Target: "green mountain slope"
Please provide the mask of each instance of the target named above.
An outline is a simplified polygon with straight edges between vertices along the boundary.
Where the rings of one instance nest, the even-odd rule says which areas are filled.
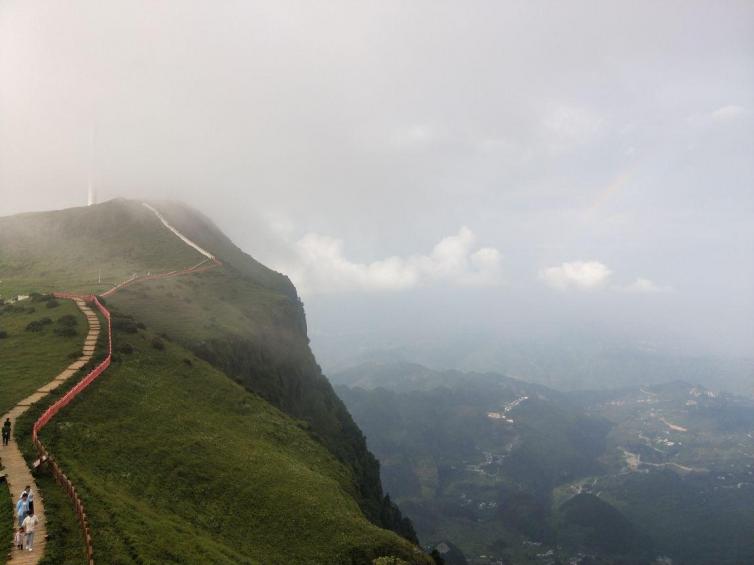
[[[104,291],[135,273],[167,271],[188,267],[201,260],[201,255],[167,231],[157,218],[137,202],[118,199],[95,206],[26,214],[0,218],[0,297],[8,298],[17,293],[32,291],[47,292],[64,290],[85,292]]]
[[[309,348],[303,308],[289,279],[268,269],[239,250],[200,214],[177,204],[155,203],[171,223],[223,261],[224,265],[203,273],[132,285],[109,298],[108,304],[124,316],[132,316],[169,345],[159,352],[134,342],[135,354],[120,354],[120,360],[96,387],[62,414],[59,425],[66,429],[68,417],[84,420],[109,410],[107,400],[119,401],[122,428],[106,417],[101,427],[69,443],[69,431],[49,426],[53,451],[60,450],[60,463],[81,481],[86,505],[93,504],[94,531],[113,531],[95,541],[123,559],[166,561],[148,550],[151,527],[167,536],[163,547],[197,541],[178,561],[197,558],[237,560],[240,554],[251,562],[368,563],[374,555],[400,555],[412,562],[424,563],[427,559],[397,535],[379,528],[389,528],[415,540],[412,526],[382,492],[377,461],[366,448],[364,437],[320,370]],[[101,291],[132,275],[171,271],[196,264],[203,258],[163,226],[154,214],[139,203],[119,200],[88,208],[0,219],[3,241],[0,251],[0,279],[4,293],[54,289]],[[203,538],[188,518],[216,498],[212,517],[216,522],[226,507],[243,520],[244,542],[237,542],[233,533],[213,530]],[[120,318],[120,328],[136,332],[115,335],[116,351],[129,339],[146,339],[131,319]],[[155,510],[148,495],[156,490],[179,493]],[[190,369],[196,380],[174,378],[175,371]],[[235,413],[239,399],[245,399],[249,413]],[[143,462],[144,475],[123,467]],[[204,485],[203,490],[182,489],[180,483]],[[150,423],[122,434],[133,421]],[[121,388],[107,396],[110,379]],[[201,420],[181,420],[181,414],[193,414]],[[160,456],[131,458],[157,450]],[[108,285],[96,283],[100,270]],[[259,448],[264,457],[254,457],[252,446]],[[32,241],[17,242],[32,233]],[[238,493],[226,498],[225,489]],[[247,525],[260,533],[256,539]]]
[[[356,486],[351,471],[308,435],[303,424],[295,421],[176,344],[163,341],[164,349],[156,349],[151,342],[157,336],[147,330],[133,334],[115,333],[119,348],[130,350],[61,419],[42,435],[83,495],[96,537],[95,546],[98,558],[109,563],[367,563],[381,555],[396,555],[421,562],[417,549],[394,534],[374,526],[362,514],[356,502]]]

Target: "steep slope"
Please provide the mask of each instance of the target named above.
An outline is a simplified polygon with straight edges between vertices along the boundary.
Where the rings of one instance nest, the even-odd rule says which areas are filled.
[[[174,204],[164,215],[187,231],[190,238],[217,255],[226,265],[191,277],[139,283],[120,291],[108,300],[121,314],[121,329],[134,330],[137,325],[125,315],[147,323],[151,331],[176,339],[166,350],[171,365],[204,367],[197,373],[201,384],[185,400],[184,411],[205,415],[215,438],[222,435],[221,415],[231,417],[231,407],[209,401],[215,388],[236,386],[224,391],[232,399],[248,394],[260,411],[272,410],[280,422],[265,444],[279,449],[275,479],[284,485],[332,485],[305,490],[290,489],[289,496],[279,496],[268,480],[257,495],[270,494],[264,516],[288,515],[286,537],[298,538],[302,543],[272,537],[272,530],[246,546],[248,562],[257,562],[252,555],[268,555],[266,562],[283,562],[296,554],[295,562],[368,562],[373,556],[396,554],[420,564],[427,559],[400,538],[368,523],[391,527],[411,539],[414,530],[381,492],[378,464],[365,447],[364,439],[319,369],[308,347],[303,309],[290,282],[242,253],[200,215]],[[132,275],[177,270],[195,264],[204,258],[169,231],[150,210],[138,203],[120,200],[86,209],[47,213],[0,219],[3,236],[0,258],[3,292],[53,289],[101,291]],[[93,453],[80,454],[78,443],[66,444],[67,434],[58,435],[60,423],[45,431],[62,461],[80,481],[89,506],[100,477],[98,465],[106,466],[113,448],[143,449],[152,442],[187,441],[190,446],[198,445],[189,428],[170,429],[171,438],[157,425],[124,438],[113,428],[98,431],[96,436],[104,438],[98,459]],[[217,459],[206,456],[207,468],[178,478],[201,482],[230,464],[235,489],[253,490],[256,470],[264,474],[260,460],[249,458],[242,445],[254,437],[241,434],[230,442],[236,448]],[[108,489],[109,496],[93,496],[102,501],[103,523],[128,515],[127,508],[150,503],[132,495]],[[126,381],[122,416],[128,420],[153,419],[148,405]],[[123,369],[135,382],[138,375],[163,373],[166,367],[154,367],[150,356],[121,355]],[[149,530],[118,526],[121,541],[109,541],[114,552],[120,543],[133,560],[132,549],[145,540]],[[93,403],[81,415],[84,420],[102,407],[100,383],[60,415],[74,414],[81,402]],[[315,517],[335,536],[312,545],[321,555],[308,561],[303,552],[309,543],[308,532],[316,532]],[[164,474],[172,479],[173,457],[153,461],[151,480],[170,492],[175,483],[156,480]],[[189,512],[179,516],[158,515],[152,525],[156,528],[166,519],[180,530],[188,526],[179,522],[197,509],[191,507],[199,493],[186,491]],[[183,397],[169,387],[185,385],[180,379],[161,389],[163,408]],[[311,474],[303,482],[291,462],[301,462]],[[317,464],[306,464],[305,453],[318,451]],[[221,490],[206,490],[202,492],[224,503]],[[213,555],[237,558],[226,546]],[[303,451],[294,450],[288,441],[306,443]],[[244,516],[253,525],[253,502]],[[227,375],[241,383],[248,393],[231,383]],[[246,432],[252,426],[233,421]],[[206,365],[195,358],[192,352],[210,362]],[[107,285],[97,283],[100,271]],[[29,233],[34,238],[19,245]],[[276,411],[268,401],[289,415]],[[113,466],[124,463],[115,457]]]
[[[176,344],[163,340],[155,348],[156,333],[140,330],[135,333],[116,332],[116,342],[122,353],[110,371],[43,434],[43,439],[62,462],[85,501],[95,537],[96,555],[110,563],[367,563],[381,555],[396,555],[415,562],[423,562],[418,550],[394,534],[372,525],[359,510],[352,472],[307,433],[303,426]]]
[[[292,416],[306,421],[317,438],[353,470],[357,480],[361,508],[374,523],[394,530],[410,539],[415,539],[413,528],[382,493],[378,462],[367,449],[363,435],[321,371],[309,347],[303,306],[287,277],[268,269],[240,250],[206,218],[180,204],[157,202],[153,204],[173,226],[223,261],[223,267],[190,277],[148,282],[119,293],[109,300],[113,305],[157,330],[168,334],[193,352]]]

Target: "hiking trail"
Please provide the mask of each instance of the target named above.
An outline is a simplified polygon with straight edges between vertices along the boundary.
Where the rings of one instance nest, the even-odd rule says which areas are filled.
[[[31,485],[34,495],[34,510],[39,522],[35,530],[34,548],[32,552],[12,549],[7,565],[32,565],[38,563],[44,555],[47,535],[45,519],[44,500],[34,480],[31,470],[24,459],[12,432],[9,445],[0,451],[0,461],[3,466],[14,507],[14,526],[16,525],[15,506],[20,494],[27,485]],[[77,299],[76,304],[86,317],[89,328],[82,350],[82,355],[52,380],[18,403],[6,414],[2,416],[3,423],[6,417],[10,419],[15,433],[16,420],[35,403],[45,397],[75,375],[93,356],[95,345],[100,333],[100,323],[95,313],[87,306],[83,300]]]
[[[15,440],[16,420],[32,406],[71,378],[93,358],[101,328],[98,316],[87,304],[91,304],[98,309],[107,322],[108,330],[108,344],[106,357],[62,397],[47,409],[34,424],[32,430],[32,440],[40,456],[36,463],[48,465],[57,482],[65,489],[75,508],[85,538],[88,565],[94,565],[94,551],[91,533],[83,504],[74,486],[38,437],[41,430],[58,412],[66,406],[109,367],[112,357],[112,333],[109,310],[93,295],[82,295],[54,291],[55,298],[73,300],[87,318],[89,330],[82,349],[82,356],[48,383],[14,406],[2,419],[10,418],[13,428],[9,445],[0,451],[0,457],[13,503],[14,526],[17,530],[15,506],[19,496],[26,485],[31,485],[34,493],[34,511],[39,520],[35,533],[33,551],[17,550],[11,545],[7,565],[36,565],[44,556],[47,539],[43,494],[38,489],[31,470],[27,464]],[[202,261],[186,269],[153,275],[133,276],[99,295],[105,298],[126,287],[139,282],[168,278],[202,272],[224,265],[215,256],[202,248],[174,227],[151,205],[142,202],[144,207],[150,210],[165,227],[190,247],[205,257]]]

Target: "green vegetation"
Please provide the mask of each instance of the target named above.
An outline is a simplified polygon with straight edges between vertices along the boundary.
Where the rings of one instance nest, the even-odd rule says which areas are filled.
[[[67,336],[57,335],[55,330],[66,326],[52,322],[48,324],[40,323],[40,316],[37,312],[29,313],[36,303],[25,301],[15,305],[0,306],[0,326],[8,333],[8,337],[0,341],[0,391],[0,414],[4,414],[19,401],[53,379],[72,362],[70,355],[74,353],[80,353],[84,337],[84,330],[81,335]],[[55,320],[64,317],[68,320],[76,320],[82,328],[86,327],[85,319],[73,301],[61,301],[59,306],[54,312]],[[36,322],[39,328],[38,332],[26,331],[27,326]]]
[[[396,365],[385,380],[377,376],[391,371],[390,364],[363,368],[353,376],[361,385],[382,382],[399,390],[336,387],[370,441],[370,446],[381,459],[383,484],[413,521],[423,542],[433,544],[451,541],[470,557],[489,556],[518,563],[536,562],[536,553],[543,553],[542,545],[555,544],[558,536],[550,512],[552,489],[560,483],[600,471],[599,461],[609,427],[604,420],[589,417],[571,408],[557,392],[497,375],[465,374],[454,372],[438,373],[414,366]],[[404,368],[411,372],[407,379],[399,378]],[[523,541],[537,543],[527,547]]]
[[[351,473],[306,432],[303,426],[244,389],[175,343],[165,342],[163,351],[152,348],[153,333],[116,333],[117,343],[130,345],[133,352],[116,364],[43,432],[43,438],[82,493],[95,533],[95,551],[113,563],[368,563],[382,555],[396,555],[413,563],[431,563],[406,541],[367,522],[354,501],[357,492]]]
[[[47,292],[65,290],[76,292],[101,292],[126,279],[134,273],[163,272],[190,266],[201,260],[201,256],[164,228],[158,219],[138,202],[115,200],[95,206],[48,212],[24,214],[0,218],[0,271],[2,278],[0,285],[0,298],[9,298],[20,293],[27,294],[32,291]]]
[[[64,469],[76,481],[91,517],[99,549],[117,562],[192,562],[319,562],[370,563],[373,558],[393,554],[416,564],[428,560],[414,545],[381,528],[391,528],[410,540],[416,539],[411,524],[382,492],[377,461],[366,449],[364,438],[317,365],[308,345],[303,308],[290,281],[244,254],[202,216],[180,206],[165,204],[165,215],[187,235],[217,255],[225,265],[203,273],[132,285],[108,299],[120,314],[114,318],[116,364],[43,432]],[[0,290],[5,296],[37,289],[102,290],[132,275],[180,270],[203,259],[166,229],[149,210],[136,203],[119,200],[88,208],[0,219],[0,267],[5,272]],[[64,515],[51,515],[58,549],[50,549],[65,563],[67,548],[79,547]],[[31,338],[78,332],[78,325],[55,321],[65,306],[41,309],[54,321],[26,334]],[[48,402],[38,403],[17,430],[22,434]],[[104,285],[95,284],[101,268]],[[256,458],[252,447],[265,457]]]
[[[9,490],[5,485],[0,488],[0,559],[3,559],[6,553],[6,548],[9,549],[9,545],[12,541],[14,520],[13,515],[13,502]]]

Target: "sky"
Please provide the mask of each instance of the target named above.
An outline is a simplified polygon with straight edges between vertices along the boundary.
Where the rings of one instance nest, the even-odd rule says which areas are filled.
[[[447,339],[482,331],[489,339],[567,335],[576,329],[696,352],[752,355],[754,343],[754,3],[747,1],[560,2],[334,1],[40,1],[0,0],[0,215],[85,204],[90,177],[101,200],[119,196],[179,199],[205,212],[245,251],[292,278],[304,300],[315,345],[345,334],[362,335],[361,348],[374,339]]]

